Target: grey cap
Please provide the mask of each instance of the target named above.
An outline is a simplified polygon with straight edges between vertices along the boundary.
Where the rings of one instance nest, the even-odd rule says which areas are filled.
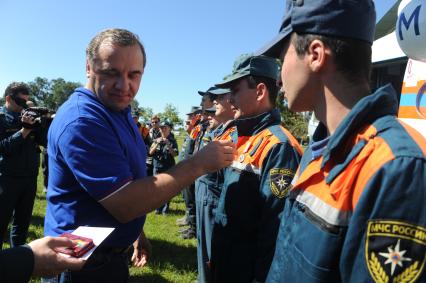
[[[256,53],[278,58],[282,52],[284,40],[293,32],[301,34],[306,33],[337,37],[349,38],[361,40],[372,44],[374,39],[375,25],[376,15],[374,3],[372,0],[307,0],[287,0],[285,15],[278,35],[274,38],[265,46]]]
[[[265,77],[275,80],[278,78],[279,70],[279,65],[276,59],[261,55],[256,56],[241,57],[237,59],[240,60],[236,62],[236,66],[231,74],[224,79],[225,80],[215,85],[218,87],[225,88],[231,87],[232,83],[239,79],[249,75]]]

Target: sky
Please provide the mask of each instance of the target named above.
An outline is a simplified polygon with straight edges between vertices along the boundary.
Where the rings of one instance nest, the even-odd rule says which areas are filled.
[[[85,83],[85,49],[90,40],[101,30],[112,27],[125,28],[137,34],[146,48],[147,64],[136,99],[142,107],[151,107],[155,113],[162,112],[167,102],[176,107],[182,119],[192,106],[199,105],[200,99],[197,91],[206,89],[218,82],[232,70],[234,60],[241,54],[254,52],[259,49],[275,36],[279,29],[284,11],[285,0],[123,0],[119,1],[107,0],[100,1],[94,0],[0,0],[0,33],[2,37],[0,45],[0,95],[11,81],[33,81],[37,76],[49,79],[63,78],[67,81]],[[378,20],[397,0],[375,0]]]

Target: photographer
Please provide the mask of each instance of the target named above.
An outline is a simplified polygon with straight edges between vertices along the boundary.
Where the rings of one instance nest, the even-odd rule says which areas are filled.
[[[40,154],[39,145],[46,146],[46,141],[47,127],[41,127],[41,115],[36,108],[27,108],[26,101],[28,101],[30,92],[26,84],[17,82],[13,82],[6,89],[4,95],[5,99],[5,103],[4,107],[0,108],[0,226],[0,248],[2,245],[4,236],[10,219],[12,218],[12,226],[10,236],[10,243],[12,247],[24,244],[26,239],[32,212],[37,185],[37,178],[40,161]]]
[[[174,157],[178,155],[178,148],[177,143],[174,137],[171,132],[171,130],[173,127],[170,122],[164,121],[160,126],[161,137],[154,139],[149,151],[149,153],[153,158],[153,165],[154,175],[164,172],[170,168],[175,165],[175,161]],[[156,209],[156,214],[167,214],[169,209],[169,202],[160,207]]]

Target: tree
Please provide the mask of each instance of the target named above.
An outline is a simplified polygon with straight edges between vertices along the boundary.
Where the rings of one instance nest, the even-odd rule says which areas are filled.
[[[32,97],[36,105],[44,106],[52,110],[56,111],[63,102],[65,102],[75,89],[76,88],[81,86],[81,83],[65,81],[63,78],[54,79],[50,81],[46,78],[36,77],[33,81],[28,83]]]
[[[141,117],[146,121],[150,121],[152,116],[153,116],[153,109],[149,107],[139,107],[138,110],[139,108],[140,117]]]
[[[50,105],[47,105],[48,108],[56,111],[69,97],[74,91],[76,88],[81,86],[81,84],[80,83],[72,82],[68,82],[61,78],[59,78],[51,81],[52,84],[51,89],[51,95],[52,99],[48,101]]]
[[[143,119],[143,120],[147,122],[150,121],[151,117],[153,116],[153,112],[152,108],[148,107],[143,107],[139,106],[139,102],[135,99],[130,104],[132,111],[136,111],[139,113],[139,117]]]
[[[304,140],[307,138],[308,128],[308,122],[302,114],[291,112],[285,104],[282,98],[282,94],[280,91],[280,95],[278,95],[277,105],[280,110],[283,124],[285,128],[289,130],[296,138],[300,140]]]
[[[32,98],[31,98],[36,105],[45,106],[47,105],[47,101],[49,100],[50,96],[51,84],[48,79],[39,77],[35,77],[34,81],[28,83],[28,84]]]
[[[158,114],[160,118],[163,122],[164,121],[166,120],[170,122],[175,126],[177,126],[182,125],[182,121],[179,117],[179,113],[175,106],[172,106],[174,105],[168,103],[165,107],[163,112]]]

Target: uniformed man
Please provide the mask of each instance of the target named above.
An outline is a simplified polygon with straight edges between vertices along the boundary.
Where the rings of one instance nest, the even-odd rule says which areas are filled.
[[[195,153],[202,148],[202,140],[206,132],[209,125],[209,122],[205,111],[213,106],[213,101],[214,95],[210,91],[214,88],[210,88],[206,91],[198,91],[198,94],[202,97],[200,105],[201,109],[198,117],[199,117],[198,125],[194,127],[194,128],[190,135],[193,140],[193,153]],[[197,231],[196,220],[195,223],[191,223],[187,229],[181,230],[181,237],[184,239],[189,239],[196,238]],[[196,212],[196,206],[197,206],[195,193],[197,189],[194,183],[194,186],[189,188],[194,191],[189,194],[189,197],[194,198],[190,200],[192,201]],[[195,214],[194,219],[195,221]]]
[[[276,82],[279,67],[276,60],[265,56],[244,56],[239,59],[232,74],[216,86],[231,89],[230,101],[234,115],[235,121],[228,126],[222,135],[224,139],[230,138],[236,144],[237,152],[231,165],[224,169],[224,183],[216,210],[212,241],[211,261],[212,281],[217,282],[261,282],[265,280],[272,258],[279,225],[279,215],[283,209],[284,199],[289,185],[297,169],[302,151],[297,141],[281,124],[280,113],[276,106],[276,100],[278,89]]]
[[[12,226],[10,236],[10,242],[12,247],[25,244],[32,213],[37,186],[37,178],[40,161],[40,152],[39,145],[46,146],[46,134],[47,128],[34,126],[41,124],[35,122],[34,118],[22,112],[30,95],[29,88],[25,83],[13,82],[6,89],[4,94],[5,100],[5,105],[0,110],[0,226],[0,250],[2,245],[4,236],[10,219],[12,218]]]
[[[179,154],[179,162],[180,162],[188,158],[192,155],[194,148],[193,129],[198,125],[200,116],[201,110],[198,106],[193,106],[190,112],[186,114],[188,118],[186,122],[186,135]],[[183,197],[185,202],[186,210],[185,216],[177,220],[176,222],[178,226],[187,226],[191,227],[195,232],[196,222],[195,193],[195,185],[194,183],[185,188],[182,192]]]
[[[214,222],[215,212],[219,198],[223,185],[223,170],[219,170],[202,176],[196,180],[197,218],[197,250],[198,272],[198,282],[207,282],[211,279],[209,264],[211,257],[211,239]],[[215,95],[213,101],[214,107],[211,108],[211,113],[208,114],[209,127],[202,141],[204,146],[212,140],[218,137],[226,126],[233,118],[234,115],[229,102],[230,93],[230,89],[223,89],[214,87],[210,92]]]
[[[267,278],[269,282],[425,282],[426,242],[426,140],[416,131],[396,118],[398,102],[396,92],[389,83],[370,95],[369,81],[371,65],[371,47],[374,38],[375,22],[375,9],[373,0],[353,1],[315,0],[293,1],[287,0],[286,13],[279,35],[266,49],[266,54],[272,55],[283,60],[281,75],[283,89],[290,109],[294,111],[313,111],[320,123],[313,136],[313,141],[305,153],[285,206],[281,222],[274,258]]]

